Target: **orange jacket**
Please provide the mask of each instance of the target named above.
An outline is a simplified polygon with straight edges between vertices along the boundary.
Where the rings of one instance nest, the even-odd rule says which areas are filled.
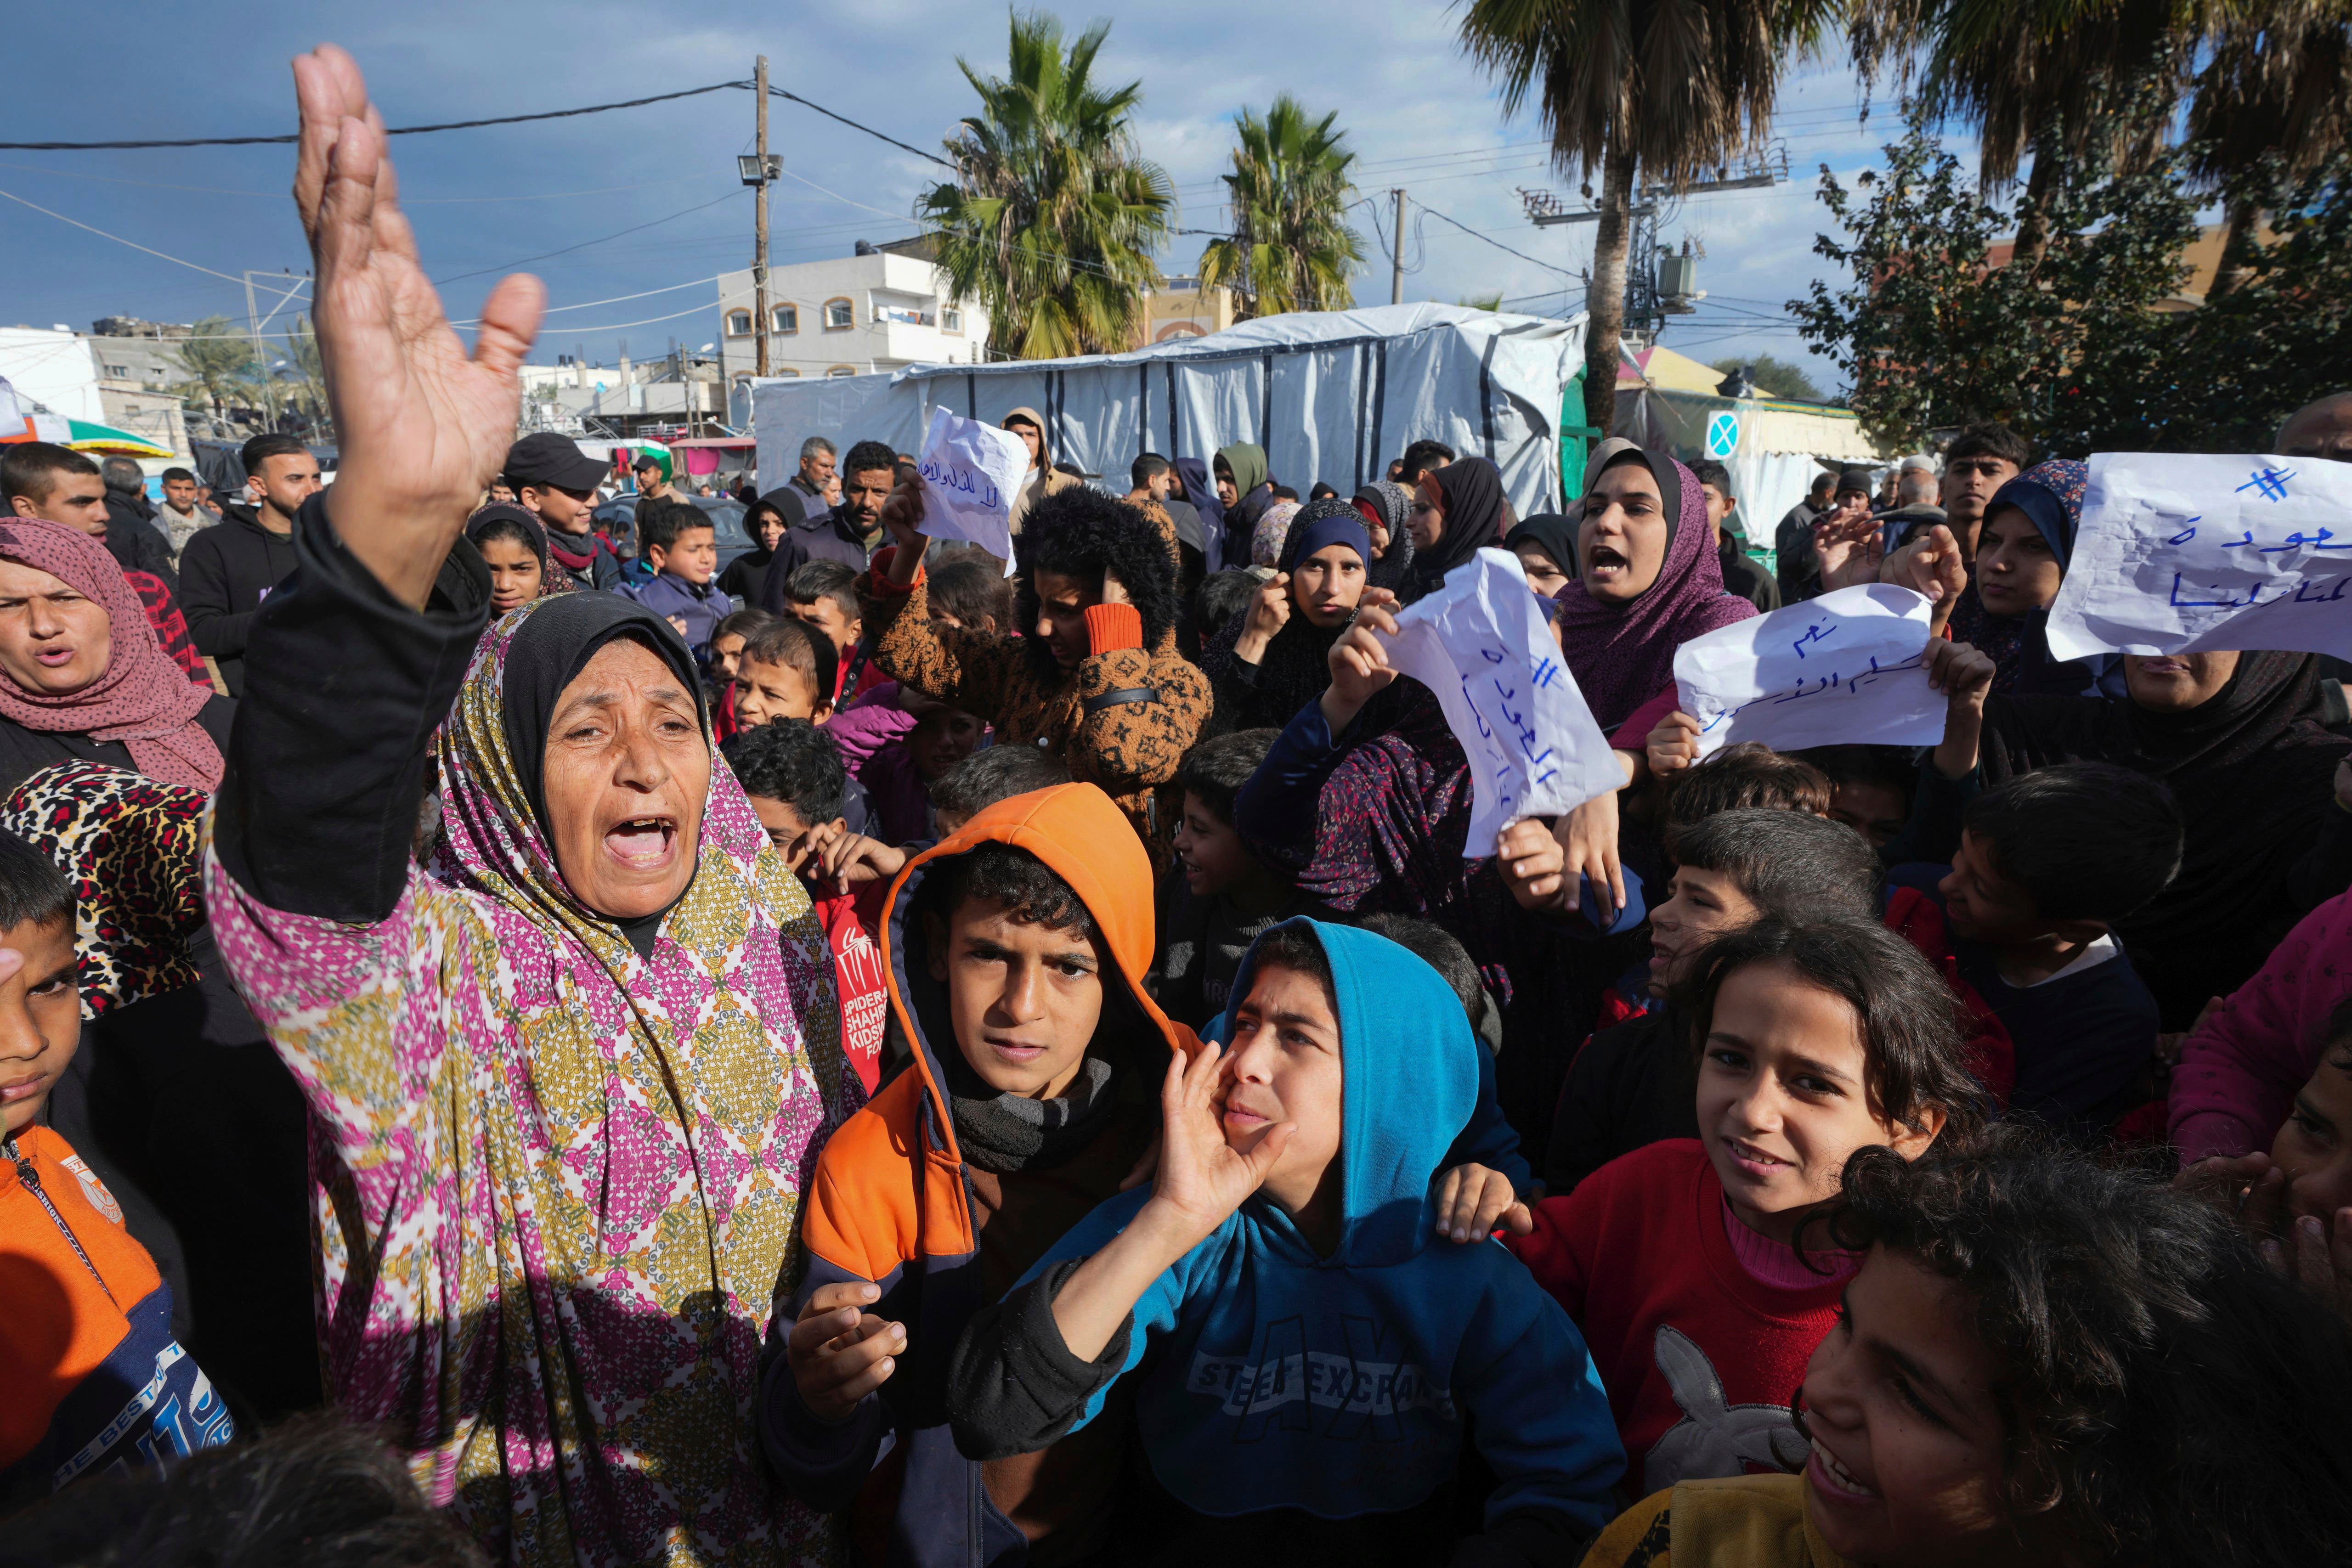
[[[0,1512],[49,1493],[96,1469],[161,1461],[226,1441],[235,1434],[227,1410],[189,1354],[172,1338],[172,1297],[145,1249],[124,1229],[121,1209],[99,1178],[54,1130],[34,1125],[15,1135],[0,1166]]]
[[[1005,800],[977,814],[961,831],[909,861],[892,887],[881,940],[891,1009],[912,1059],[827,1142],[804,1202],[802,1223],[806,1270],[789,1303],[779,1302],[763,1357],[760,1419],[764,1446],[781,1478],[803,1501],[829,1510],[848,1506],[884,1457],[904,1467],[887,1484],[898,1488],[889,1561],[915,1564],[995,1562],[1020,1549],[1021,1534],[987,1500],[977,1465],[956,1451],[942,1405],[949,1362],[968,1318],[985,1300],[976,1282],[979,1243],[971,1188],[956,1141],[940,1058],[957,1043],[929,1039],[908,995],[908,973],[921,973],[920,933],[910,933],[908,912],[929,868],[990,841],[1027,850],[1066,881],[1085,904],[1142,1023],[1121,1032],[1108,1006],[1096,1048],[1120,1052],[1125,1092],[1155,1098],[1168,1051],[1198,1049],[1192,1031],[1168,1019],[1144,989],[1154,949],[1154,887],[1146,851],[1112,800],[1092,784],[1069,784]],[[890,1379],[843,1427],[824,1427],[800,1404],[782,1344],[802,1306],[820,1286],[860,1280],[879,1284],[884,1296],[867,1311],[907,1325],[908,1344]]]

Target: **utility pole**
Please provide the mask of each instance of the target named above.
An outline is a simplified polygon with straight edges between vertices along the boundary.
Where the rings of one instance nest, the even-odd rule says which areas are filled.
[[[1402,296],[1403,272],[1402,258],[1406,203],[1406,193],[1403,188],[1395,188],[1392,193],[1395,200],[1392,253],[1392,284],[1391,305],[1402,304]]]
[[[757,153],[761,178],[755,188],[755,241],[754,284],[755,374],[762,379],[770,375],[770,323],[768,300],[769,249],[768,130],[769,115],[768,61],[763,54],[756,59],[755,80]]]

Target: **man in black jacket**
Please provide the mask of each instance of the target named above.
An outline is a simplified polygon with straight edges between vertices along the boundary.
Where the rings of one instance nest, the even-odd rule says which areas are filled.
[[[145,494],[145,475],[133,459],[111,455],[100,466],[109,523],[102,541],[123,569],[150,571],[176,588],[174,555],[167,537],[155,520],[154,508]]]
[[[320,488],[319,465],[301,440],[284,434],[263,434],[247,441],[241,452],[251,505],[225,507],[223,522],[194,534],[183,552],[181,601],[197,651],[214,659],[233,696],[243,692],[243,657],[251,622],[264,598],[294,570],[293,517],[304,500]]]

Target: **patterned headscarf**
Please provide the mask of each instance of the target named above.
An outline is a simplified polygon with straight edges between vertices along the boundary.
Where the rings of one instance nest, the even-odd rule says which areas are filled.
[[[1370,507],[1388,534],[1387,549],[1367,567],[1367,586],[1397,591],[1407,580],[1414,552],[1409,526],[1413,495],[1405,486],[1381,478],[1359,488],[1354,497],[1360,510]]]
[[[0,825],[65,870],[75,884],[79,988],[84,1019],[196,984],[199,977],[187,942],[205,920],[199,872],[202,822],[209,800],[202,790],[158,782],[137,773],[95,762],[74,760],[49,766],[24,780],[0,808]]]
[[[332,1388],[352,1418],[412,1433],[420,1485],[512,1563],[571,1563],[578,1552],[621,1563],[665,1560],[679,1539],[734,1542],[750,1561],[794,1560],[822,1522],[773,1491],[752,1429],[761,1347],[780,1273],[795,1267],[800,1202],[825,1139],[862,1099],[842,1050],[833,961],[804,889],[775,852],[734,775],[714,756],[691,882],[641,957],[620,925],[584,908],[564,885],[514,749],[544,747],[550,698],[520,732],[509,727],[510,666],[532,671],[526,686],[562,677],[545,645],[614,629],[583,624],[609,599],[659,651],[667,628],[614,596],[584,593],[530,601],[488,628],[440,737],[442,839],[373,942],[397,953],[397,985],[338,994],[333,963],[248,932],[223,931],[257,1012],[317,1107],[364,1107],[344,1125],[387,1125],[366,1158],[344,1166],[331,1144],[319,1155],[337,1211],[365,1219],[321,1226],[325,1357]],[[431,1114],[397,1113],[423,1094]]]
[[[1251,565],[1271,569],[1276,566],[1292,520],[1302,509],[1300,502],[1283,500],[1269,506],[1261,516],[1253,532],[1251,541]]]
[[[46,520],[16,518],[0,526],[0,557],[50,573],[105,610],[110,622],[111,652],[106,672],[79,692],[54,695],[28,691],[0,675],[0,716],[36,732],[89,734],[95,741],[123,741],[141,772],[162,781],[211,791],[218,788],[225,764],[218,747],[195,719],[210,696],[164,653],[143,607],[115,560],[97,540],[75,528]]]

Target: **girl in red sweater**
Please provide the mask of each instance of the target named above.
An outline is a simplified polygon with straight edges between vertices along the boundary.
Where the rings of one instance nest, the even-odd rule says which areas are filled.
[[[1799,926],[1770,918],[1717,940],[1687,967],[1675,998],[1700,1059],[1696,1099],[1700,1139],[1660,1142],[1609,1163],[1567,1195],[1537,1205],[1533,1234],[1506,1240],[1582,1329],[1609,1394],[1634,1480],[1646,1492],[1685,1479],[1795,1468],[1805,1450],[1788,1409],[1814,1347],[1830,1328],[1853,1260],[1840,1252],[1801,1252],[1798,1235],[1807,1218],[1837,1197],[1845,1160],[1859,1147],[1888,1146],[1907,1160],[1940,1137],[1975,1130],[1979,1113],[1952,993],[1915,946],[1874,921],[1843,918]]]

